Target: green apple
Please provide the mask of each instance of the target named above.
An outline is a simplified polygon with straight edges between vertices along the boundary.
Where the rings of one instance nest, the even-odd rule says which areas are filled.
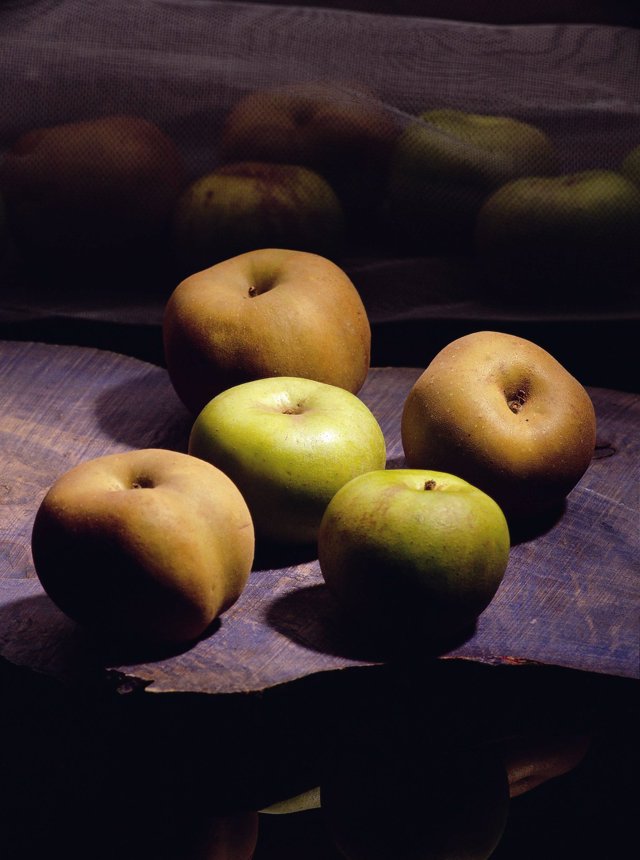
[[[32,130],[21,135],[7,153],[0,168],[0,187],[5,193],[11,230],[21,245],[51,254],[72,255],[117,249],[136,250],[141,243],[156,241],[168,227],[171,213],[184,182],[184,167],[181,154],[173,140],[156,124],[137,116],[113,115]]]
[[[385,439],[376,418],[357,396],[341,388],[313,380],[291,377],[276,377],[251,381],[224,391],[208,403],[195,420],[189,440],[189,453],[210,462],[229,475],[245,496],[258,536],[277,543],[306,544],[315,541],[321,518],[328,503],[339,488],[353,477],[369,470],[384,468],[386,457]]]
[[[246,381],[271,376],[291,376],[311,378],[357,393],[365,381],[370,365],[371,331],[366,311],[357,289],[343,270],[325,257],[308,253],[279,249],[260,249],[225,261],[187,278],[177,286],[166,305],[163,323],[164,355],[170,378],[178,395],[192,413],[198,414],[208,401],[223,390]]]
[[[640,186],[640,145],[638,145],[629,152],[623,160],[619,171],[628,179],[632,181],[637,185]]]
[[[302,166],[256,162],[243,162],[225,165],[193,182],[183,193],[176,207],[173,224],[173,243],[176,256],[182,266],[192,272],[212,265],[228,257],[264,247],[285,247],[336,256],[342,249],[345,227],[341,204],[329,184],[318,174]]]
[[[324,513],[318,536],[318,554],[322,575],[328,587],[355,621],[375,631],[401,625],[408,639],[422,638],[438,640],[456,636],[471,626],[495,595],[507,566],[510,548],[509,530],[504,515],[496,502],[480,490],[455,475],[428,469],[403,469],[373,471],[354,478],[335,494]]]
[[[401,422],[402,441],[407,465],[417,468],[434,468],[452,472],[476,485],[494,498],[509,518],[528,519],[558,509],[589,466],[595,447],[596,421],[593,404],[585,388],[547,351],[528,340],[502,332],[480,331],[462,337],[450,343],[436,355],[409,392],[404,405]]]
[[[62,475],[47,492],[38,509],[32,529],[32,553],[36,572],[46,592],[62,611],[82,625],[112,638],[154,645],[181,644],[197,639],[219,615],[236,602],[246,583],[253,563],[254,533],[251,517],[241,494],[229,478],[210,464],[189,455],[162,449],[141,449],[96,458],[82,463]]]
[[[484,200],[494,189],[519,176],[548,173],[553,169],[554,155],[552,146],[546,134],[533,125],[511,117],[469,113],[453,109],[436,109],[421,114],[418,120],[409,124],[399,139],[393,156],[388,191],[388,216],[424,250],[469,250],[472,246],[473,227],[477,213]]]
[[[589,170],[555,177],[525,177],[506,184],[486,200],[478,215],[475,236],[476,251],[489,288],[501,301],[538,306],[557,306],[569,309],[587,305],[602,309],[616,301],[639,295],[640,279],[640,188],[619,173],[607,170]]]

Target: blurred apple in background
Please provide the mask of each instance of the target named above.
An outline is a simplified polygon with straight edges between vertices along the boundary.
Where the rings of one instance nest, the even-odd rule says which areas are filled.
[[[605,310],[613,303],[637,298],[640,292],[640,188],[617,172],[605,170],[589,170],[556,177],[527,177],[508,183],[496,191],[484,204],[478,216],[475,237],[478,260],[486,277],[487,289],[501,301],[516,305],[572,310],[587,307]]]
[[[413,247],[422,253],[467,252],[472,249],[472,238],[476,215],[484,199],[497,187],[518,176],[551,173],[554,163],[554,150],[548,137],[537,127],[510,117],[469,113],[454,109],[443,108],[425,112],[407,127],[398,141],[394,152],[389,182],[386,216],[392,229],[401,234],[406,234]]]
[[[283,247],[313,252],[332,257],[338,256],[344,244],[345,224],[341,206],[333,190],[321,176],[303,167],[255,162],[244,162],[225,165],[193,182],[179,198],[173,221],[173,246],[178,263],[188,274],[207,267],[229,257],[264,247]]]
[[[226,475],[201,459],[162,449],[141,449],[87,460],[62,475],[48,491],[37,511],[32,532],[32,552],[36,572],[46,592],[62,611],[85,627],[120,641],[153,646],[187,643],[199,637],[216,618],[236,601],[247,582],[253,561],[254,532],[250,514],[240,492]]]
[[[505,517],[496,502],[483,492],[456,476],[428,469],[391,469],[366,473],[354,479],[336,493],[323,516],[318,538],[318,552],[321,571],[327,585],[347,611],[352,624],[361,625],[385,638],[387,629],[410,642],[447,641],[467,631],[494,597],[506,570],[511,541]]]
[[[496,500],[509,519],[530,519],[557,509],[588,468],[595,448],[596,420],[592,401],[583,386],[547,351],[528,340],[501,332],[479,331],[462,337],[450,343],[436,355],[412,388],[405,402],[401,422],[402,442],[408,466],[416,468],[431,468],[454,473],[483,490]]]
[[[373,469],[383,469],[386,462],[385,440],[378,422],[365,404],[355,394],[308,378],[275,377],[251,381],[224,391],[206,405],[194,423],[189,442],[189,453],[208,461],[226,473],[240,489],[249,506],[258,535],[275,543],[302,544],[315,542],[320,521],[327,505],[338,489],[355,476]]]
[[[620,172],[628,179],[632,181],[637,185],[640,186],[640,144],[631,150],[622,161]]]
[[[242,382],[270,376],[295,376],[315,379],[357,393],[365,381],[370,363],[371,331],[365,308],[356,288],[343,270],[325,257],[304,252],[267,248],[237,256],[190,276],[177,286],[166,305],[163,323],[164,353],[170,378],[177,393],[189,410],[196,414],[218,393]]]
[[[397,115],[358,82],[336,81],[293,84],[261,90],[248,94],[231,109],[224,124],[220,144],[220,156],[223,161],[254,160],[307,166],[324,176],[335,190],[345,208],[362,212],[379,199],[385,178],[390,152],[398,131]]]
[[[47,253],[47,264],[57,254],[67,261],[104,252],[123,251],[138,252],[141,246],[156,241],[168,228],[171,213],[184,182],[182,157],[177,147],[168,135],[154,123],[137,116],[118,115],[101,117],[33,130],[19,137],[7,154],[0,168],[0,187],[5,195],[10,226],[21,247]],[[109,257],[94,257],[102,266],[109,263]]]

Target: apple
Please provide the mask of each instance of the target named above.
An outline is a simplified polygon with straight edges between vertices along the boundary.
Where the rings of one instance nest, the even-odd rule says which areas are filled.
[[[628,179],[632,181],[637,185],[640,186],[640,144],[631,149],[627,154],[623,160],[619,171]]]
[[[236,256],[186,278],[174,290],[166,305],[163,321],[164,355],[170,378],[178,395],[196,416],[209,400],[227,388],[254,379],[273,376],[296,376],[314,379],[357,393],[365,381],[370,365],[371,331],[365,308],[356,288],[343,270],[327,258],[306,252],[266,248]]]
[[[370,90],[355,82],[328,81],[299,83],[268,88],[249,93],[230,110],[223,127],[220,144],[220,156],[223,161],[251,160],[304,165],[318,172],[328,180],[348,210],[363,210],[378,196],[386,173],[389,157],[398,129],[396,117]]]
[[[478,215],[475,236],[477,256],[486,277],[488,289],[502,301],[539,306],[556,306],[571,310],[583,306],[603,307],[638,295],[640,280],[640,188],[619,173],[607,170],[589,170],[555,177],[526,177],[506,183],[486,200]]]
[[[341,739],[330,749],[320,790],[322,814],[329,833],[341,856],[350,860],[489,860],[502,838],[509,815],[509,789],[506,771],[497,753],[488,746],[474,746],[467,742],[455,747],[452,741],[440,738],[430,725],[400,727],[395,723],[377,739],[354,737]]]
[[[138,116],[114,115],[40,128],[22,134],[7,153],[0,169],[0,188],[5,192],[9,221],[18,241],[27,248],[63,254],[93,253],[100,250],[136,248],[139,243],[155,240],[168,226],[171,213],[183,185],[184,170],[181,154],[172,139],[154,123]]]
[[[336,492],[323,515],[318,536],[318,557],[324,582],[355,623],[375,631],[400,628],[407,641],[422,639],[437,641],[455,637],[472,625],[494,596],[506,570],[510,548],[509,530],[503,512],[493,499],[459,477],[432,469],[400,469],[374,470],[353,479]]]
[[[343,211],[335,193],[323,178],[309,169],[295,165],[280,165],[257,162],[243,162],[225,165],[198,179],[188,186],[178,201],[173,221],[173,244],[176,258],[190,273],[244,252],[263,247],[286,247],[334,256],[341,250],[345,231]]]
[[[531,518],[557,510],[589,466],[595,446],[596,421],[593,404],[586,390],[556,359],[540,346],[523,338],[501,332],[478,331],[454,340],[438,353],[414,384],[405,401],[401,421],[401,436],[407,465],[416,468],[432,468],[452,472],[482,489],[496,500],[509,518]]]
[[[357,396],[341,388],[306,378],[276,377],[255,380],[235,386],[219,394],[206,405],[194,422],[189,441],[189,453],[208,461],[226,473],[241,491],[250,509],[257,535],[272,542],[299,545],[314,542],[324,510],[336,491],[355,476],[373,469],[385,468],[386,456],[385,439],[376,418]]]
[[[417,120],[409,124],[398,140],[393,156],[388,189],[387,215],[400,230],[408,233],[410,239],[429,251],[471,250],[475,219],[484,199],[495,189],[518,176],[549,172],[553,169],[554,155],[552,144],[546,134],[535,126],[511,117],[470,113],[454,109],[442,108],[422,113]]]
[[[62,611],[83,626],[119,640],[155,645],[171,645],[192,642],[222,613],[236,601],[247,582],[254,556],[254,532],[250,514],[239,490],[226,475],[208,463],[186,454],[152,448],[107,455],[83,462],[60,476],[47,492],[36,513],[32,533],[32,552],[35,569],[45,591]]]

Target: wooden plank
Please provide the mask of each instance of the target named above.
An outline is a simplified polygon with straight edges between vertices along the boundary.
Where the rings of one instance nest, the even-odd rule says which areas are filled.
[[[136,656],[111,653],[62,615],[43,592],[34,572],[28,545],[36,508],[50,484],[65,470],[89,457],[151,445],[185,451],[191,420],[174,393],[165,370],[138,360],[100,350],[32,343],[0,342],[0,655],[13,662],[65,680],[83,683],[104,679],[105,671],[118,672],[124,685],[142,682],[157,692],[184,691],[223,693],[260,690],[319,672],[384,662],[384,655],[366,653],[343,626],[322,580],[317,559],[258,560],[244,594],[209,635],[182,653]],[[445,656],[490,663],[534,662],[632,678],[639,677],[638,471],[640,396],[592,387],[599,425],[598,446],[591,467],[570,497],[563,517],[545,533],[514,546],[505,579],[491,606],[483,614],[472,637]],[[389,468],[403,466],[399,427],[402,402],[421,370],[408,368],[373,368],[360,395],[379,419],[387,440]]]

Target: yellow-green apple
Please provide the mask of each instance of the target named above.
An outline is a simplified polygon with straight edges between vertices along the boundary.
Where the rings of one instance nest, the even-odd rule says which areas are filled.
[[[370,365],[371,331],[365,308],[356,288],[344,271],[327,258],[309,253],[282,249],[259,249],[229,259],[186,278],[174,290],[166,306],[163,322],[164,355],[170,378],[177,393],[187,407],[196,415],[217,393],[240,383],[269,376],[299,376],[318,380],[357,393],[365,381]]]
[[[84,461],[59,477],[46,494],[37,511],[32,530],[32,553],[36,572],[46,592],[62,611],[85,627],[119,640],[163,645],[185,643],[197,639],[217,617],[237,600],[247,581],[253,561],[254,531],[248,508],[239,490],[225,474],[204,461],[186,454],[160,449],[139,449]]]
[[[640,144],[631,149],[627,154],[623,160],[619,171],[627,178],[632,181],[637,185],[640,186]]]
[[[478,215],[475,236],[476,251],[489,288],[500,300],[537,306],[561,306],[568,309],[588,305],[601,308],[639,293],[640,277],[640,188],[619,173],[607,170],[589,170],[555,177],[525,177],[508,183],[493,193],[485,202]]]
[[[210,462],[229,475],[247,500],[258,536],[275,543],[306,544],[314,542],[324,510],[336,491],[355,476],[373,469],[383,469],[386,461],[385,439],[376,418],[357,396],[341,388],[313,380],[294,377],[276,377],[255,380],[227,389],[209,402],[195,420],[189,440],[189,453]]]
[[[318,554],[322,575],[328,587],[354,621],[376,632],[401,626],[408,641],[449,639],[467,630],[495,596],[508,564],[511,538],[505,517],[497,503],[485,493],[455,475],[429,469],[398,469],[376,470],[358,476],[339,489],[326,508],[318,533]]]
[[[554,161],[553,147],[547,135],[535,126],[508,116],[476,114],[454,109],[443,108],[425,112],[407,127],[397,142],[392,161],[388,191],[387,214],[397,228],[405,233],[425,251],[471,251],[475,219],[484,199],[495,189],[514,178],[535,173],[546,174],[552,170]]]
[[[141,117],[128,115],[113,115],[39,128],[22,134],[7,153],[0,169],[0,187],[4,190],[11,227],[21,244],[37,249],[73,255],[107,249],[134,248],[140,243],[155,240],[168,226],[175,202],[183,186],[183,161],[176,144],[158,125]]]
[[[402,442],[407,463],[410,467],[439,469],[452,472],[478,486],[495,499],[509,518],[530,518],[557,510],[589,466],[595,446],[596,419],[592,402],[585,388],[547,351],[531,341],[502,332],[478,331],[454,340],[438,353],[414,384],[405,401],[401,422]]]
[[[191,272],[210,266],[227,258],[262,247],[285,247],[335,256],[342,250],[345,228],[342,208],[333,190],[320,175],[302,166],[256,162],[226,164],[198,179],[188,186],[178,201],[173,220],[173,244],[175,256],[181,266]]]
[[[336,190],[343,204],[349,209],[363,209],[378,195],[385,176],[390,152],[398,131],[395,112],[391,111],[365,87],[357,83],[334,81],[285,85],[252,92],[239,101],[229,113],[223,127],[220,144],[220,157],[225,161],[251,160],[304,165],[322,174]]]

